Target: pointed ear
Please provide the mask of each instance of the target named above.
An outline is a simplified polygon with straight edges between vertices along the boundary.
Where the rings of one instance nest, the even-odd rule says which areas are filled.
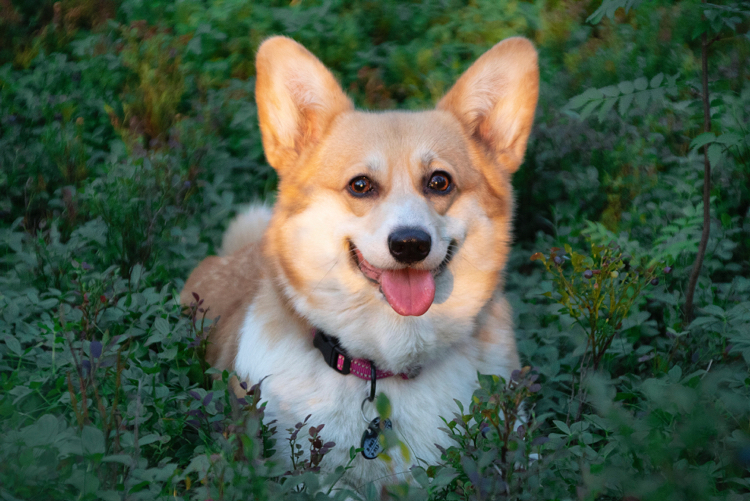
[[[516,171],[522,162],[532,125],[538,97],[539,74],[537,53],[530,41],[519,36],[502,41],[481,56],[459,79],[448,93],[438,102],[437,108],[451,112],[460,121],[468,135],[481,144],[492,159],[511,174]]]
[[[296,41],[283,37],[274,37],[265,41],[259,48],[256,59],[257,76],[256,83],[256,100],[264,148],[267,159],[280,175],[297,160],[304,150],[320,141],[335,117],[342,112],[353,108],[352,103],[344,93],[333,76],[317,58]]]

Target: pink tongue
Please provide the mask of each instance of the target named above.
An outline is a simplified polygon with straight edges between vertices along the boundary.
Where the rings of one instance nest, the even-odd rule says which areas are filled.
[[[421,316],[427,311],[433,302],[436,288],[433,276],[430,271],[407,268],[398,270],[384,270],[380,278],[380,284],[383,292],[388,302],[397,313],[404,316]]]

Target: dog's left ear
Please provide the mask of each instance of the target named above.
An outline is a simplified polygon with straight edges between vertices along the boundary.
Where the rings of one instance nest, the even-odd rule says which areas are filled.
[[[281,177],[294,165],[304,150],[315,145],[323,138],[332,122],[341,113],[354,107],[333,76],[318,59],[300,44],[286,37],[276,36],[267,40],[260,46],[256,58],[257,77],[256,82],[256,101],[265,154],[269,162]]]
[[[481,56],[459,79],[438,104],[436,108],[450,112],[460,121],[468,135],[482,145],[493,160],[500,165],[510,174],[516,171],[522,162],[532,125],[538,97],[539,85],[538,57],[535,49],[529,40],[519,37],[513,37],[500,42]]]

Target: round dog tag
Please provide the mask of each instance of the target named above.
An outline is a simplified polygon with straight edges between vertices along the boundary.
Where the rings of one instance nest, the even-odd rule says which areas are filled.
[[[381,423],[380,417],[375,417],[370,423],[368,427],[363,434],[361,442],[362,454],[366,459],[374,459],[382,452],[383,448],[380,442],[379,437],[384,429],[392,429],[392,424],[390,419],[386,419]]]

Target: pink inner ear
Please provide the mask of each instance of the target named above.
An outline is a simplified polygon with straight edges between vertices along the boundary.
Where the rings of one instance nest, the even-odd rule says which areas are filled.
[[[262,44],[258,51],[257,60],[256,100],[265,153],[270,163],[280,174],[296,160],[304,149],[313,146],[319,141],[335,117],[342,112],[354,107],[332,75],[316,57],[295,41],[284,37],[273,37]]]
[[[506,171],[514,172],[521,163],[531,129],[538,96],[539,76],[536,50],[528,40],[516,37],[500,42],[480,57],[459,79],[454,86],[438,104],[437,108],[451,112],[464,126],[467,132],[494,154],[493,160],[504,167]]]

